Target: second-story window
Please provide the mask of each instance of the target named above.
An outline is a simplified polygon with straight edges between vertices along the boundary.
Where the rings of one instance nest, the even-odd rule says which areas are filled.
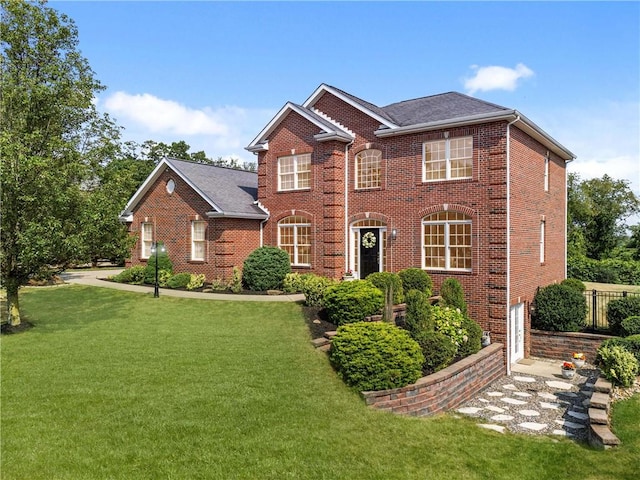
[[[370,149],[358,153],[355,157],[356,180],[355,189],[368,189],[381,187],[381,151]]]
[[[472,178],[473,137],[465,137],[440,140],[439,141],[427,142],[423,144],[423,182],[433,181]]]
[[[310,188],[311,170],[311,153],[306,154],[286,156],[278,158],[278,190],[283,191],[305,189]]]

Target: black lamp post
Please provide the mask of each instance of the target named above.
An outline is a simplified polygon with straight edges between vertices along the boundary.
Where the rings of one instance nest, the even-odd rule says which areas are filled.
[[[159,250],[165,251],[164,245],[159,245],[157,241],[153,243],[152,251],[155,255],[155,275],[154,294],[154,298],[159,298],[159,280],[158,273],[159,275],[158,254]]]

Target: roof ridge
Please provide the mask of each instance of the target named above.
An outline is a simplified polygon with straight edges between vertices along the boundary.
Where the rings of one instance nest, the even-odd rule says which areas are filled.
[[[192,160],[181,159],[173,157],[165,157],[165,160],[170,163],[175,161],[179,162],[188,163],[193,165],[197,165],[205,167],[210,167],[228,170],[239,172],[244,172],[258,175],[256,171],[245,170],[243,169],[235,168],[228,166],[216,165],[209,163],[205,163]]]

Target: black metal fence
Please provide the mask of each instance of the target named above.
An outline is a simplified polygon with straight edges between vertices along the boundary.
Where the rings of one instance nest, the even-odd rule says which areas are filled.
[[[608,330],[609,327],[606,314],[609,301],[629,296],[640,296],[640,293],[623,291],[618,292],[610,291],[599,291],[594,289],[592,290],[586,290],[584,294],[587,300],[587,317],[585,321],[587,326],[594,330]]]

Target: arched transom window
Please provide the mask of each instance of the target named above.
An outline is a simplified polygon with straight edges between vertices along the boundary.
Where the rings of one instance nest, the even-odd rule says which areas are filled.
[[[369,149],[358,153],[355,157],[356,181],[355,189],[364,189],[377,188],[381,187],[381,159],[382,155],[380,150]]]
[[[278,246],[289,254],[291,264],[295,266],[311,266],[311,223],[306,217],[300,216],[290,216],[281,220],[278,224]]]
[[[460,212],[448,211],[442,211],[424,217],[422,221],[423,229],[423,267],[427,269],[453,270],[472,271],[472,224],[471,217]]]

